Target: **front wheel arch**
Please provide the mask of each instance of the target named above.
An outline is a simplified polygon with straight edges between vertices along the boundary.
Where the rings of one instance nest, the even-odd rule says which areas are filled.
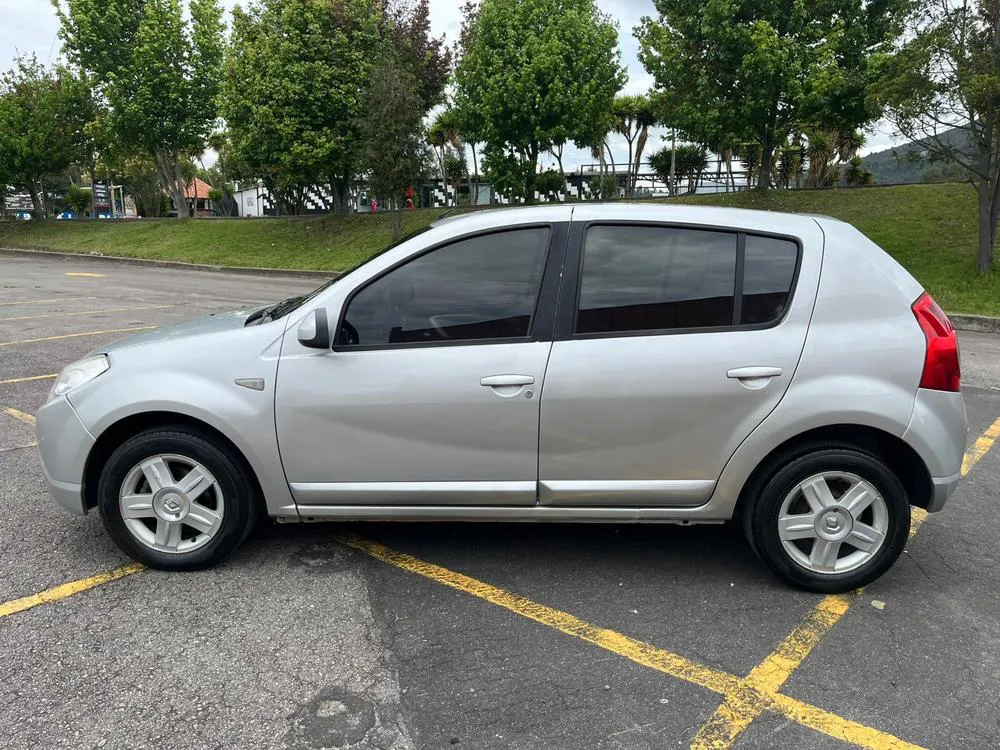
[[[141,432],[154,428],[178,427],[196,432],[211,442],[224,446],[233,456],[241,461],[255,485],[255,493],[261,515],[266,515],[261,484],[253,467],[233,441],[216,428],[194,417],[176,412],[155,411],[130,415],[109,426],[97,439],[89,454],[84,468],[83,491],[84,510],[88,512],[98,505],[98,484],[103,468],[114,451],[127,440]]]

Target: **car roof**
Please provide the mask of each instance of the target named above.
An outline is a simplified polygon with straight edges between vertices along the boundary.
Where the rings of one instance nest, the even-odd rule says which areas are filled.
[[[759,210],[697,205],[638,202],[616,202],[608,203],[546,204],[536,206],[501,208],[472,211],[447,217],[434,222],[432,226],[453,225],[455,229],[467,230],[539,222],[572,221],[651,221],[756,231],[795,235],[816,230],[817,218],[811,215]]]

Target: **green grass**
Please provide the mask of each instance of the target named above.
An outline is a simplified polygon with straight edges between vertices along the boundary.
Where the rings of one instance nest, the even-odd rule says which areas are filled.
[[[383,248],[391,240],[386,214],[362,214],[342,217],[279,219],[147,220],[120,222],[48,222],[0,223],[0,246],[238,266],[339,271],[350,267]],[[949,184],[842,190],[751,192],[677,198],[670,201],[823,214],[848,221],[897,258],[935,297],[948,312],[1000,315],[1000,269],[982,276],[976,273],[976,195],[969,185]],[[405,212],[404,233],[424,226],[444,213],[440,208]]]
[[[32,249],[233,266],[337,271],[348,269],[382,249],[392,241],[387,213],[278,219],[166,219],[115,221],[0,222],[0,247]],[[443,209],[406,211],[403,216],[403,233],[409,232],[426,225],[444,213]]]

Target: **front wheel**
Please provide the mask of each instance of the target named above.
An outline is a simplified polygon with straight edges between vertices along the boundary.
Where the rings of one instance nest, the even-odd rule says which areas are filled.
[[[257,489],[243,461],[227,446],[219,446],[200,433],[179,427],[151,429],[130,438],[111,455],[101,474],[98,486],[98,506],[104,524],[109,534],[123,551],[135,560],[154,568],[170,570],[193,570],[216,564],[230,555],[250,531],[257,517]]]
[[[903,551],[910,529],[910,509],[905,489],[890,468],[873,455],[848,448],[819,449],[798,457],[775,470],[755,497],[750,498],[744,517],[744,528],[751,545],[766,565],[785,581],[804,589],[827,593],[845,592],[867,584],[887,571]]]

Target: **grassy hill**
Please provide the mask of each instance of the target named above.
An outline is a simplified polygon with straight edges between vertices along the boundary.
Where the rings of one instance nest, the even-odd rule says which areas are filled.
[[[962,180],[963,176],[961,168],[932,159],[930,154],[925,151],[921,141],[916,141],[871,153],[862,158],[862,166],[873,173],[877,184],[891,184],[947,181],[946,175],[953,175],[952,179]],[[967,131],[955,128],[941,134],[941,142],[967,153],[974,153]]]
[[[0,247],[18,247],[227,265],[340,271],[380,250],[391,240],[386,215],[361,214],[345,217],[278,219],[150,220],[122,222],[76,222],[0,223]],[[908,268],[949,312],[1000,315],[1000,269],[981,277],[975,272],[976,206],[974,190],[966,184],[929,184],[894,187],[813,191],[744,192],[711,196],[703,195],[671,199],[677,202],[823,214],[851,222]],[[404,231],[412,231],[438,218],[444,210],[426,209],[406,213]]]

